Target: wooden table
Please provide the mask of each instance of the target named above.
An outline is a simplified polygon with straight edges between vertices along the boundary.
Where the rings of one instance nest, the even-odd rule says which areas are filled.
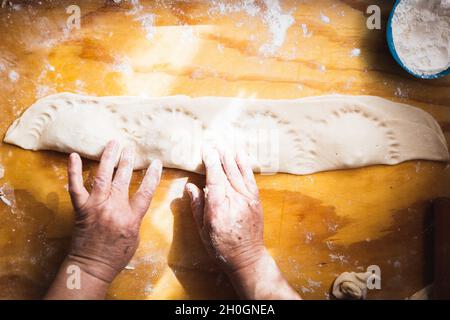
[[[138,4],[79,0],[81,11],[81,29],[68,29],[66,8],[77,1],[45,1],[40,5],[17,4],[0,8],[0,135],[36,99],[52,93],[67,91],[97,95],[138,95],[161,96],[179,94],[198,96],[210,95],[267,98],[294,98],[335,93],[358,95],[375,95],[423,108],[435,117],[450,139],[450,78],[428,81],[414,80],[395,64],[387,49],[384,30],[366,29],[366,7],[372,3],[381,6],[383,27],[394,1],[325,1],[279,1],[282,7],[267,7],[262,0],[247,8],[233,1],[157,1],[142,1]],[[405,298],[432,282],[432,241],[431,206],[433,198],[450,195],[450,165],[426,161],[411,161],[395,166],[378,166],[301,176],[283,174],[257,177],[265,213],[265,239],[267,246],[291,284],[307,299],[329,298],[329,289],[335,277],[343,271],[363,271],[370,265],[380,265],[382,273],[382,290],[369,291],[369,298]],[[67,192],[66,155],[49,152],[31,152],[0,143],[0,163],[5,173],[0,182],[7,203],[0,204],[0,298],[38,298],[46,290],[68,248],[73,220],[73,213]],[[110,288],[108,297],[120,299],[230,298],[235,296],[226,278],[207,256],[199,240],[183,189],[186,181],[202,183],[202,177],[182,171],[166,169],[151,208],[142,225],[140,246],[129,268],[120,274]],[[87,180],[92,177],[96,164],[88,163],[85,174]],[[139,171],[133,179],[133,190],[143,176]]]

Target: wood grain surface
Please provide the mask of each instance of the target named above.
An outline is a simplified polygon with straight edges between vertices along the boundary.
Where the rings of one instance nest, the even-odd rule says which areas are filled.
[[[274,98],[294,98],[335,93],[358,95],[374,95],[422,108],[434,116],[450,139],[450,77],[429,81],[414,79],[403,71],[390,56],[385,39],[385,26],[393,1],[333,0],[287,1],[246,1],[255,4],[245,6],[243,1],[123,1],[119,3],[92,1],[78,1],[81,12],[81,29],[68,29],[66,8],[77,1],[13,1],[0,9],[0,134],[36,99],[52,93],[67,91],[97,95],[137,95],[160,96],[179,94]],[[395,166],[380,166],[299,176],[288,175],[256,176],[265,212],[265,241],[273,256],[292,285],[306,299],[327,299],[333,279],[343,271],[363,271],[370,265],[379,265],[381,269],[382,289],[369,291],[368,298],[406,298],[431,283],[433,276],[432,226],[431,211],[433,198],[450,196],[450,168],[447,164],[425,161],[412,161]],[[66,154],[25,151],[10,145],[0,144],[0,165],[4,172],[0,185],[5,202],[0,202],[0,298],[39,298],[49,285],[68,247],[74,215],[67,192]],[[235,295],[228,281],[208,257],[199,240],[183,189],[186,181],[204,183],[202,176],[168,168],[141,229],[141,244],[129,268],[121,273],[111,286],[107,297],[114,299],[164,299],[231,298]],[[381,8],[383,30],[368,30],[366,8],[373,3]],[[95,163],[87,163],[84,174],[88,183],[95,171]],[[142,172],[136,172],[132,186],[133,191],[142,178]]]

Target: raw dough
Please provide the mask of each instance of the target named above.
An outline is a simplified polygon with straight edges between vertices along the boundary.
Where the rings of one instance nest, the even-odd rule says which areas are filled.
[[[407,160],[418,159],[449,161],[449,155],[445,138],[437,122],[427,113],[417,108],[370,96],[322,96],[291,100],[267,100],[209,97],[193,98],[185,96],[176,96],[157,98],[135,97],[95,97],[64,93],[49,96],[39,100],[14,122],[7,132],[4,141],[31,150],[53,150],[63,152],[77,152],[86,158],[98,159],[108,140],[117,139],[123,145],[134,145],[137,155],[135,169],[145,169],[153,158],[160,158],[166,167],[178,168],[195,172],[202,172],[201,157],[202,146],[206,141],[232,148],[243,148],[249,155],[254,170],[267,173],[282,172],[297,174],[309,174],[321,171],[385,164],[393,165]]]
[[[352,299],[354,300],[365,299],[367,294],[367,281],[372,273],[368,272],[364,273],[344,272],[336,278],[333,285],[332,292],[333,296],[338,299]]]

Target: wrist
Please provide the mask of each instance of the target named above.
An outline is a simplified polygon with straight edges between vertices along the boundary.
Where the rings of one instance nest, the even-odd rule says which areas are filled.
[[[239,296],[244,299],[265,299],[271,294],[266,294],[266,291],[272,292],[273,280],[279,276],[279,270],[274,261],[266,249],[264,247],[255,257],[251,262],[240,268],[228,274],[228,276],[236,291]]]
[[[256,259],[249,264],[229,274],[229,277],[236,291],[241,298],[254,300],[281,299],[301,299],[297,292],[290,287],[289,284],[283,276],[275,261],[271,256],[268,251],[264,248],[258,255]]]
[[[106,295],[109,283],[95,276],[90,272],[86,272],[86,268],[84,263],[80,263],[78,259],[73,259],[69,256],[67,256],[60,268],[54,280],[44,298],[48,300],[91,300],[104,299]]]
[[[254,274],[258,271],[262,261],[266,261],[268,259],[272,259],[270,255],[264,245],[261,245],[247,252],[238,257],[240,258],[227,273],[230,277],[234,278],[238,277],[239,278]]]
[[[65,261],[67,264],[71,264],[79,267],[82,272],[90,277],[94,280],[97,280],[108,285],[112,282],[119,272],[111,266],[106,263],[99,260],[94,259],[79,254],[69,253]]]

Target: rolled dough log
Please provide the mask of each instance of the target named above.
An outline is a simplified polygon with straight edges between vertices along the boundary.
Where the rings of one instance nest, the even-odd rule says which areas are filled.
[[[364,273],[344,272],[338,276],[335,280],[333,284],[332,293],[335,298],[345,300],[354,300],[365,299],[367,295],[367,281],[372,273],[368,272]]]
[[[134,97],[100,97],[86,96],[69,93],[60,93],[40,99],[29,108],[8,129],[4,141],[31,150],[53,150],[63,152],[76,152],[89,159],[98,160],[107,141],[115,138],[123,145],[134,145],[137,155],[135,169],[144,169],[155,158],[162,160],[165,166],[196,172],[202,172],[201,151],[205,142],[222,145],[228,148],[241,148],[247,152],[255,171],[300,174],[309,174],[321,171],[360,167],[379,164],[393,165],[411,159],[449,161],[449,155],[445,138],[437,122],[427,113],[411,106],[395,103],[382,98],[369,96],[323,96],[289,100],[267,100],[209,97],[192,98],[185,96],[174,96],[158,98]]]

